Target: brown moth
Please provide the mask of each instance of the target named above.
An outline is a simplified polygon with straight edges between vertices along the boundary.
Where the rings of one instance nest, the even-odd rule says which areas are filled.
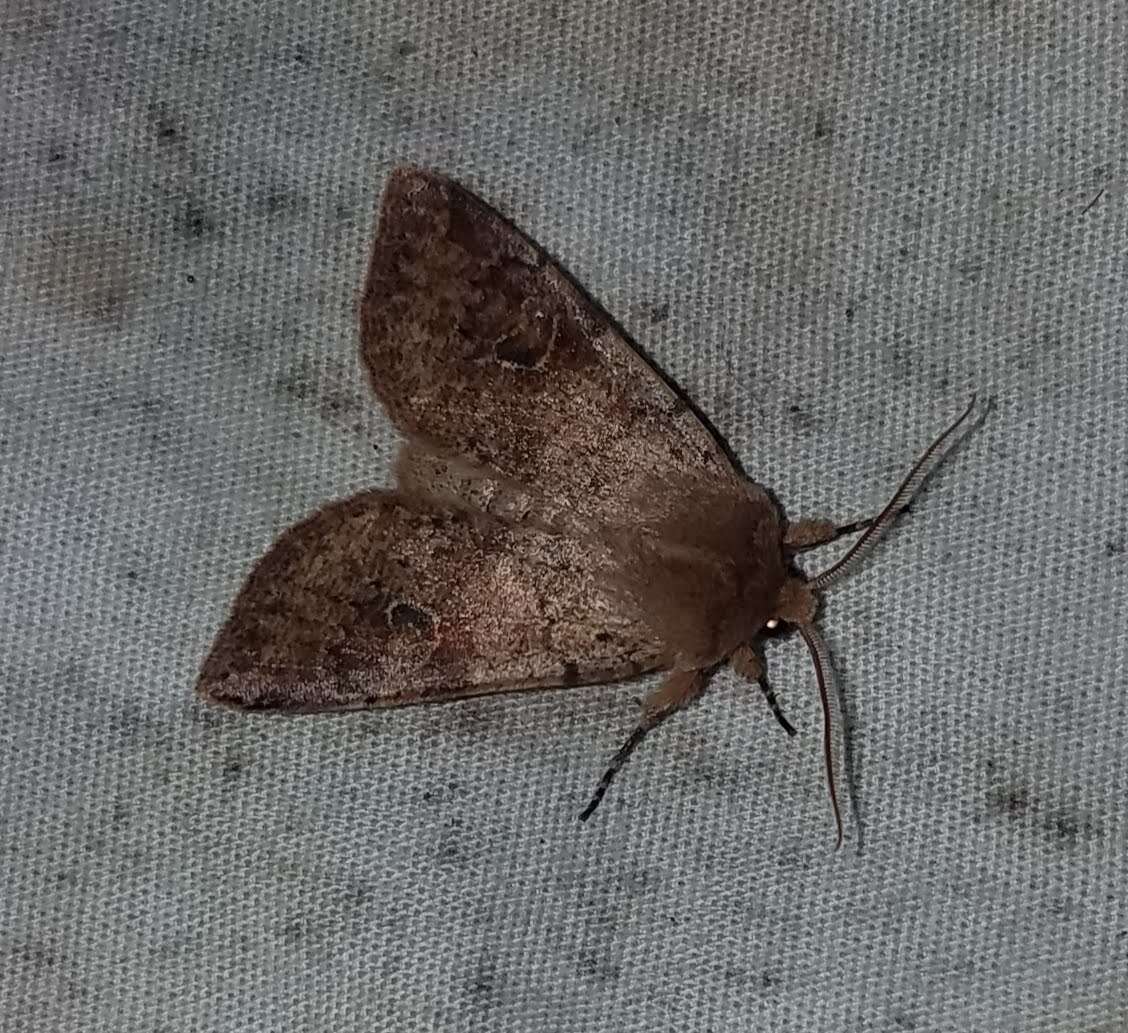
[[[710,674],[725,661],[762,688],[780,723],[793,735],[766,681],[758,642],[780,624],[798,628],[813,658],[824,715],[824,757],[838,840],[843,839],[834,775],[837,711],[826,648],[813,623],[821,592],[854,568],[909,500],[974,404],[928,448],[877,519],[841,528],[823,519],[788,523],[767,491],[741,475],[700,419],[547,255],[483,202],[440,174],[399,167],[388,180],[360,309],[361,357],[374,391],[406,440],[396,464],[396,488],[371,490],[327,505],[283,534],[251,571],[202,668],[197,689],[206,700],[242,709],[316,712],[429,703],[509,691],[598,684],[664,670],[668,676],[643,703],[640,721],[603,776],[582,818],[594,811],[615,774],[647,731],[700,695]],[[794,554],[866,527],[844,558],[816,577],[806,578],[793,565]]]

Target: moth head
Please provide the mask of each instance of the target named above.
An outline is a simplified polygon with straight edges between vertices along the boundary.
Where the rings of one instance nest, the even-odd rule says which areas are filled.
[[[784,582],[777,596],[773,610],[773,615],[766,623],[765,627],[769,632],[775,631],[785,625],[796,627],[812,623],[820,600],[809,582],[798,576],[790,576]]]

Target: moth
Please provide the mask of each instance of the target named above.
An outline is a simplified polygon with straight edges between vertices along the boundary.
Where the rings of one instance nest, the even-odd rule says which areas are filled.
[[[929,446],[876,519],[842,527],[823,519],[788,521],[766,490],[743,475],[696,413],[552,259],[494,210],[447,177],[405,166],[389,177],[359,308],[360,358],[373,390],[405,440],[395,466],[395,487],[373,489],[326,505],[282,535],[252,569],[202,667],[197,688],[203,699],[242,710],[320,712],[441,702],[501,692],[603,684],[661,671],[666,677],[642,703],[639,722],[611,762],[581,818],[588,819],[626,759],[649,731],[702,694],[710,675],[726,662],[761,689],[781,725],[793,735],[766,677],[760,644],[775,629],[796,628],[810,650],[823,710],[823,755],[839,845],[843,830],[836,790],[837,703],[826,646],[814,623],[821,593],[856,567],[911,498],[935,459],[967,420],[975,402]],[[794,562],[798,552],[861,531],[844,557],[817,576],[805,577]]]

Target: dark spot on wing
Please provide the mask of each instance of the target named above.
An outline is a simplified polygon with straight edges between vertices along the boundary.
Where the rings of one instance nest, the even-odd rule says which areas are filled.
[[[554,334],[551,321],[546,316],[534,317],[530,322],[522,324],[496,342],[494,350],[497,359],[503,363],[525,369],[534,369],[545,359],[551,349]]]
[[[396,56],[402,59],[409,57],[418,52],[419,46],[411,40],[403,39],[396,43],[394,49]]]
[[[426,637],[433,635],[434,621],[430,614],[423,610],[404,602],[396,602],[389,611],[388,620],[390,626],[397,629],[410,629]]]
[[[663,323],[667,321],[671,312],[671,305],[667,302],[663,302],[652,307],[649,314],[651,323],[655,325]]]

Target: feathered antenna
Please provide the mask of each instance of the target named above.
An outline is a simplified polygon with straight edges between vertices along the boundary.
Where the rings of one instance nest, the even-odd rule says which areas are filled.
[[[848,575],[874,547],[901,511],[905,508],[933,468],[933,460],[944,451],[946,446],[971,415],[976,405],[974,394],[967,407],[957,419],[933,441],[918,459],[887,505],[844,556],[825,571],[809,579],[806,584],[810,590],[821,591]],[[837,832],[836,849],[841,847],[843,840],[843,827],[836,787],[836,762],[839,745],[842,741],[840,704],[827,645],[813,624],[805,622],[795,624],[808,647],[815,669],[823,715],[823,748],[828,792]]]
[[[821,591],[848,575],[874,547],[901,511],[908,506],[919,487],[931,471],[931,462],[970,416],[976,404],[976,396],[973,395],[966,409],[949,427],[936,438],[922,454],[883,510],[844,556],[825,571],[809,579],[807,583],[814,590]]]
[[[836,740],[841,738],[841,715],[839,711],[839,699],[828,648],[817,629],[812,624],[798,624],[798,629],[809,649],[815,670],[823,713],[823,742],[827,787],[837,832],[836,850],[841,847],[843,840],[843,825],[836,790]]]

